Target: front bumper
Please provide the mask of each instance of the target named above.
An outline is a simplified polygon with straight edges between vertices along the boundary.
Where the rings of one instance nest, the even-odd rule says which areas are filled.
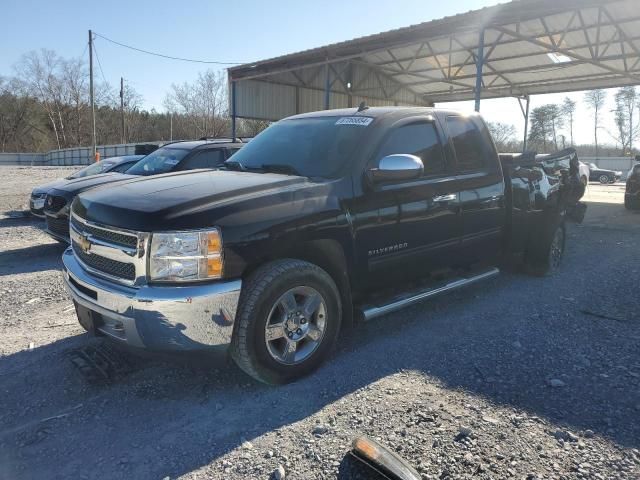
[[[85,329],[98,335],[103,335],[128,346],[162,352],[225,350],[231,341],[241,287],[241,280],[223,281],[205,284],[178,286],[154,286],[130,287],[103,280],[87,273],[80,264],[69,247],[63,254],[63,272],[65,287],[75,303],[79,321]]]

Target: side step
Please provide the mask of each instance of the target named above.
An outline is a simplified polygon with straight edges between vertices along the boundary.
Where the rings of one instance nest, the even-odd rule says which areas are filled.
[[[372,304],[362,306],[361,310],[364,320],[367,321],[394,311],[399,310],[415,303],[464,287],[482,280],[494,277],[500,273],[499,268],[491,268],[473,274],[472,276],[450,279],[445,282],[431,286],[428,288],[415,291],[391,298],[389,302],[374,305]]]

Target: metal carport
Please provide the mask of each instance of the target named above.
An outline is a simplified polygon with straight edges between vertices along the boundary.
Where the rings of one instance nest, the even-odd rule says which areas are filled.
[[[230,107],[234,135],[236,117],[269,120],[277,120],[293,114],[324,109],[355,106],[364,101],[373,106],[410,105],[426,106],[441,102],[475,99],[476,110],[480,109],[480,99],[513,96],[527,101],[527,108],[521,106],[526,119],[529,95],[562,92],[640,84],[640,0],[520,0],[386,32],[231,68],[227,71],[230,87]]]

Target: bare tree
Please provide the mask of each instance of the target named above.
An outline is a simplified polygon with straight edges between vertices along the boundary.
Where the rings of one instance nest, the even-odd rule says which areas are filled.
[[[218,137],[228,133],[227,90],[226,76],[221,72],[216,72],[209,70],[200,74],[194,83],[185,83],[181,85],[171,84],[171,91],[165,98],[165,106],[169,111],[183,114],[192,127],[193,136],[198,137],[203,136]]]
[[[499,151],[504,152],[511,150],[518,150],[518,142],[516,138],[516,129],[514,125],[500,122],[487,122],[487,126]]]
[[[633,141],[637,134],[634,128],[634,113],[640,97],[635,87],[630,86],[620,88],[615,95],[615,109],[613,110],[615,123],[618,131],[618,137],[616,138],[621,144],[623,156],[627,151],[630,155],[633,151]]]
[[[598,157],[598,133],[600,116],[600,112],[603,107],[605,103],[606,95],[606,91],[601,89],[597,89],[586,92],[585,97],[585,101],[588,107],[593,111],[594,117],[594,134],[595,152],[595,156]]]
[[[577,102],[573,100],[569,97],[565,97],[560,108],[561,108],[561,113],[567,121],[569,129],[570,144],[573,146],[574,142],[573,130],[574,118]]]
[[[547,146],[550,142],[557,151],[558,149],[558,133],[563,125],[563,120],[560,107],[555,104],[548,104],[534,108],[531,113],[531,127],[529,137],[530,143],[538,148],[542,147],[543,152],[547,152]]]

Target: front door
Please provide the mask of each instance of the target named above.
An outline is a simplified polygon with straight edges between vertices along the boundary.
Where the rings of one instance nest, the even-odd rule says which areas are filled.
[[[459,245],[462,228],[459,211],[459,196],[452,168],[447,161],[443,149],[438,124],[430,117],[403,119],[392,128],[381,144],[367,168],[377,165],[380,159],[391,154],[410,154],[418,156],[424,163],[423,177],[410,181],[373,185],[349,206],[355,232],[357,259],[365,285],[370,287],[389,286],[395,282],[428,275],[428,273],[449,263]]]

